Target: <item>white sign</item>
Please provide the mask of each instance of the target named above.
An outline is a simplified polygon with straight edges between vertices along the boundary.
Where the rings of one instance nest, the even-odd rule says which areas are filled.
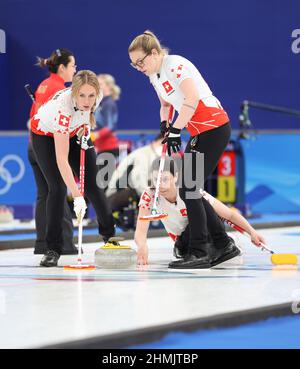
[[[0,53],[6,53],[6,35],[4,30],[0,29]]]
[[[0,159],[0,177],[2,185],[2,187],[0,187],[0,195],[6,194],[11,188],[13,184],[21,180],[23,177],[25,173],[25,165],[23,161],[19,156],[13,154],[9,154]],[[17,174],[12,174],[6,166],[7,162],[15,162],[18,167],[18,170]]]
[[[292,38],[294,38],[295,39],[292,44],[291,46],[292,52],[296,54],[300,53],[300,29],[294,29],[292,33]]]

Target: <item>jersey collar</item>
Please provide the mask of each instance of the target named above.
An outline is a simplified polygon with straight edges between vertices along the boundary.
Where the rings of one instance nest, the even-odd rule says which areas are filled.
[[[55,73],[50,73],[50,78],[64,85],[65,85],[65,83],[64,79],[57,74]]]

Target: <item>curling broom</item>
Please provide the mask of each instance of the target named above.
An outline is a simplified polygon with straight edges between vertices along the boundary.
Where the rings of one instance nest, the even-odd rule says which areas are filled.
[[[82,264],[81,252],[82,248],[82,244],[83,224],[83,216],[79,216],[78,233],[78,253],[77,264],[64,266],[65,271],[66,270],[94,270],[97,268],[93,265],[87,264]],[[80,173],[79,177],[80,185],[80,192],[83,197],[84,195],[84,187],[85,165],[85,153],[86,155],[85,149],[81,148],[80,153]]]
[[[168,214],[163,213],[159,213],[157,209],[158,198],[159,192],[159,188],[161,180],[161,176],[164,168],[165,160],[167,150],[167,146],[166,142],[163,146],[162,154],[161,158],[160,163],[158,174],[153,205],[150,215],[139,217],[139,220],[146,221],[162,220],[168,217]],[[173,116],[174,109],[172,105],[169,110],[168,122],[170,126]]]
[[[296,254],[282,254],[276,253],[272,250],[267,247],[264,243],[260,242],[259,246],[264,250],[268,251],[271,255],[271,260],[272,264],[277,265],[297,265],[298,263],[298,258]],[[222,218],[220,218],[224,221],[232,228],[236,230],[249,238],[251,238],[249,234],[241,227],[226,219]]]

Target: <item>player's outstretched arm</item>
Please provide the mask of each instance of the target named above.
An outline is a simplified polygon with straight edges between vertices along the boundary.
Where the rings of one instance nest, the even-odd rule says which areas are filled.
[[[217,214],[222,218],[224,218],[232,222],[238,226],[244,229],[250,235],[251,239],[251,240],[256,246],[260,246],[260,242],[265,243],[266,243],[264,239],[249,223],[241,214],[236,211],[231,209],[225,205],[220,201],[217,199],[215,197],[212,205]]]
[[[139,210],[137,223],[135,232],[134,237],[135,242],[137,246],[137,264],[140,265],[148,265],[148,254],[147,235],[149,227],[149,222],[145,221],[141,221],[139,218],[148,215],[150,215],[150,211],[151,210],[140,207],[139,206]]]

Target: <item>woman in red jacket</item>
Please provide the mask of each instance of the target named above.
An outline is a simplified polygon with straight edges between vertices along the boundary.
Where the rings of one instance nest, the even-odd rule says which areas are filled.
[[[76,70],[75,59],[73,53],[66,49],[60,48],[52,52],[51,56],[46,59],[39,57],[37,65],[43,68],[47,68],[50,73],[49,77],[42,81],[35,92],[35,100],[31,108],[30,119],[35,115],[40,107],[45,103],[57,92],[65,88],[65,82],[71,82]],[[36,239],[34,249],[34,254],[44,254],[46,250],[46,202],[48,195],[48,187],[43,174],[37,162],[32,146],[32,141],[30,136],[28,151],[28,158],[33,170],[35,180],[37,188],[37,193],[35,213],[36,233]],[[65,200],[63,223],[63,254],[76,254],[77,250],[73,241],[73,233],[72,214],[66,200]]]

